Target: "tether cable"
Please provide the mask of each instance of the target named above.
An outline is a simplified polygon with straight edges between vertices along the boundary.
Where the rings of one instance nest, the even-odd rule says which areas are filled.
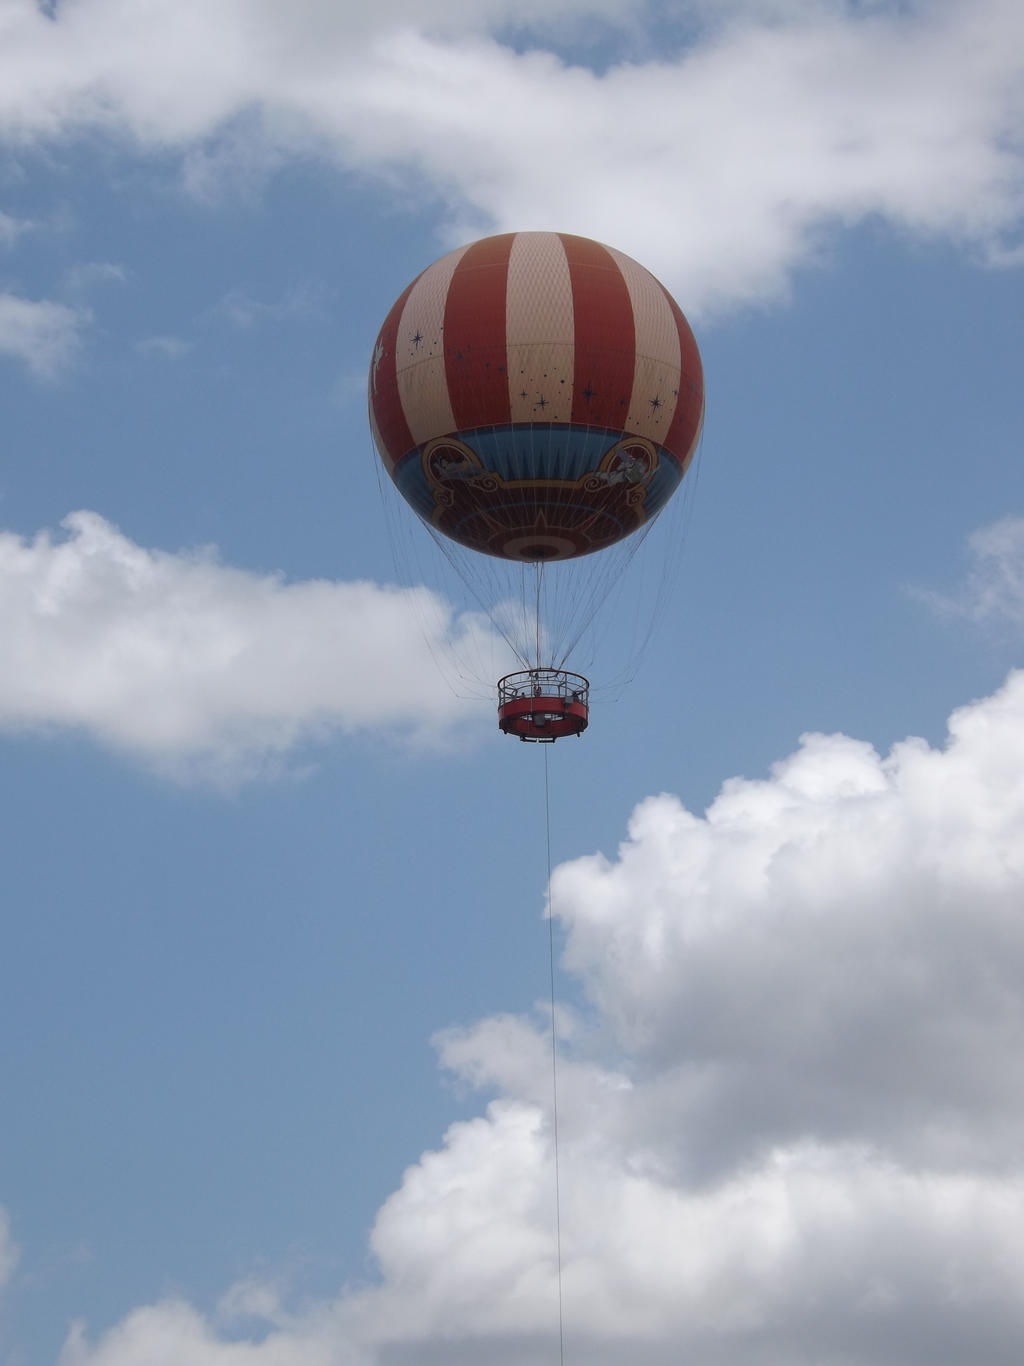
[[[555,1187],[556,1242],[560,1366],[564,1366],[564,1332],[560,1197],[557,1067],[557,1044],[555,978],[554,922],[551,893],[551,837],[548,745],[541,745],[544,755],[544,779],[548,912],[552,1083],[552,1120]]]

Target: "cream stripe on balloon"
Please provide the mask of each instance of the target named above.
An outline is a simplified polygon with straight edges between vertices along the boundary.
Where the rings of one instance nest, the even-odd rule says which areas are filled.
[[[396,377],[401,402],[412,437],[418,445],[437,434],[454,431],[456,425],[446,379],[443,329],[446,298],[452,276],[465,251],[465,247],[443,257],[422,273],[412,288],[399,321],[396,336]]]
[[[574,347],[574,329],[571,279],[565,251],[557,234],[523,231],[514,238],[509,263],[506,314],[508,372],[511,418],[513,422],[539,421],[565,423],[571,421]]]
[[[609,248],[624,278],[633,308],[635,332],[635,362],[633,388],[625,428],[658,444],[663,443],[676,407],[681,361],[677,326],[664,292],[654,277],[640,265],[620,252]]]

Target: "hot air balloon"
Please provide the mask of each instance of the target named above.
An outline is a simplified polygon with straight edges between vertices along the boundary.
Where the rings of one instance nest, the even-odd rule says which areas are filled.
[[[424,270],[403,292],[388,313],[374,346],[369,379],[369,422],[381,461],[397,488],[467,578],[485,563],[503,565],[521,585],[521,622],[510,628],[507,594],[501,604],[499,626],[525,667],[499,683],[499,724],[506,733],[541,742],[583,732],[589,719],[587,678],[564,669],[573,643],[574,621],[596,611],[606,577],[599,565],[588,577],[567,579],[566,569],[605,558],[610,548],[643,533],[680,484],[697,448],[705,406],[699,350],[682,311],[658,280],[629,256],[587,238],[548,231],[494,235],[449,253]],[[557,604],[560,620],[556,630],[544,609]]]

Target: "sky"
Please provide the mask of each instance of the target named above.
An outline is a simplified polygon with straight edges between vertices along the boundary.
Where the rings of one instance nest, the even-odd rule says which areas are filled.
[[[1024,12],[1016,0],[323,0],[0,0],[0,1323],[1,1366],[536,1366],[560,1360],[548,940],[554,930],[563,1361],[598,1366],[1016,1366],[1024,1350],[1024,672],[1024,477],[1021,464],[1024,286]],[[591,729],[548,749],[500,736],[488,690],[502,659],[486,614],[379,478],[366,416],[366,372],[380,321],[411,279],[444,251],[492,231],[571,231],[612,244],[652,269],[687,312],[703,354],[708,404],[700,457],[601,622]],[[668,590],[643,652],[633,628],[655,585]]]

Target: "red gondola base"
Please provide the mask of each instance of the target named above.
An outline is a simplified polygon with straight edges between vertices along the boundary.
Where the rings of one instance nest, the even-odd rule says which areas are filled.
[[[505,676],[498,683],[498,724],[502,731],[525,742],[552,743],[559,738],[574,735],[579,736],[588,727],[589,713],[588,701],[589,683],[585,677],[557,669],[534,669]]]

